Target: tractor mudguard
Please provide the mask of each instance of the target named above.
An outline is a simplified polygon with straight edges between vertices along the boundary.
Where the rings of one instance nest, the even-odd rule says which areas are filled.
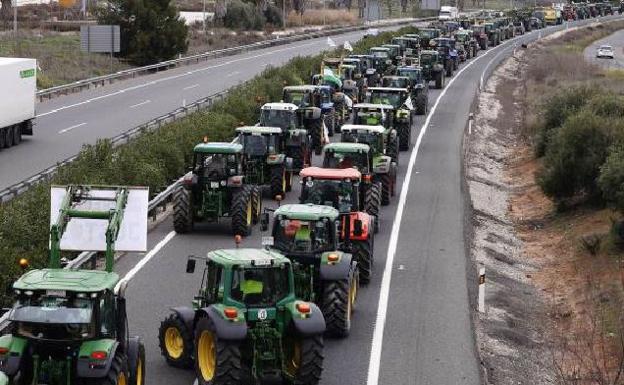
[[[345,97],[344,93],[340,92],[336,92],[333,96],[332,100],[333,100],[334,103],[344,103],[345,99]]]
[[[0,347],[9,349],[8,353],[4,356],[0,355],[0,372],[4,372],[6,375],[11,376],[15,375],[19,370],[23,353],[27,345],[27,340],[22,338],[11,336],[13,335],[5,335],[0,337]]]
[[[297,333],[303,336],[311,336],[324,333],[326,329],[325,319],[321,311],[316,304],[308,302],[310,309],[310,314],[303,316],[296,308],[296,303],[299,301],[295,301],[286,306],[286,308],[290,313],[294,328]]]
[[[247,336],[247,325],[244,319],[236,321],[229,320],[224,316],[223,311],[224,306],[220,305],[212,305],[206,308],[202,308],[198,313],[198,316],[204,315],[210,318],[214,325],[219,339],[228,340],[244,340]]]
[[[370,231],[372,228],[371,223],[372,225],[371,217],[368,213],[362,212],[352,212],[348,214],[349,224],[350,234],[348,234],[348,239],[351,240],[363,241],[368,239]],[[355,220],[360,220],[362,223],[362,235],[356,235],[352,232],[355,226]],[[345,236],[344,231],[345,226],[343,222],[343,232],[340,236],[344,239]],[[343,220],[347,218],[347,216],[343,216]]]
[[[312,107],[310,108],[306,108],[304,111],[304,119],[309,120],[316,120],[321,119],[322,113],[321,108],[316,107]]]
[[[101,378],[108,374],[120,342],[113,339],[99,339],[101,340],[86,341],[81,344],[76,365],[76,375],[80,378]],[[93,352],[106,352],[106,360],[96,360],[90,357]]]
[[[282,164],[285,162],[285,158],[286,158],[285,154],[275,154],[273,155],[269,155],[267,158],[267,164],[270,165],[277,165]]]
[[[189,307],[175,307],[170,309],[183,321],[187,329],[191,334],[194,329],[194,323],[196,314],[195,310]]]
[[[338,251],[324,252],[321,257],[320,274],[320,279],[324,281],[335,281],[344,279],[348,279],[352,259],[352,255],[350,254]],[[337,254],[339,258],[338,262],[329,262],[327,258],[329,254]]]
[[[373,161],[373,173],[376,174],[386,174],[390,171],[391,159],[389,156],[382,156],[375,158]]]

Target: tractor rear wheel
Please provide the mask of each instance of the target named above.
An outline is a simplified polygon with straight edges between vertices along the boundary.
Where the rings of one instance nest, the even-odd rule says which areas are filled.
[[[232,223],[232,232],[236,235],[247,236],[251,234],[254,215],[252,197],[252,192],[253,186],[247,185],[241,188],[235,195],[233,199],[231,211]]]
[[[322,335],[317,335],[313,336],[295,336],[284,338],[283,346],[286,376],[285,377],[286,381],[294,385],[317,385],[320,381],[323,369],[324,351],[324,344]]]
[[[21,141],[22,138],[21,137],[22,134],[21,125],[15,125],[13,129],[13,145],[18,145]]]
[[[181,234],[190,232],[193,228],[193,219],[192,198],[191,191],[183,187],[179,187],[174,194],[174,203],[173,207],[174,215],[174,228],[176,232]]]
[[[375,182],[368,187],[365,194],[364,201],[364,211],[376,218],[374,232],[378,232],[379,226],[379,217],[381,202],[381,186],[379,182]]]
[[[145,385],[145,348],[143,343],[139,337],[129,338],[128,351],[129,385]]]
[[[234,385],[240,383],[242,373],[241,360],[241,353],[239,344],[234,341],[222,340],[218,338],[214,324],[208,317],[202,317],[197,323],[195,335],[195,369],[199,385]]]
[[[323,120],[328,131],[328,136],[332,138],[336,129],[336,114],[335,110],[332,109],[329,113],[325,114]]]
[[[281,195],[284,199],[284,194],[287,190],[287,174],[284,165],[278,165],[271,168],[271,172],[270,187],[271,195],[274,199],[277,195]]]
[[[318,120],[313,121],[311,129],[312,146],[316,155],[320,155],[321,154],[324,141],[323,122],[321,119],[316,119]]]
[[[427,96],[424,92],[419,94],[415,97],[415,106],[416,114],[419,115],[425,115],[427,111],[427,104],[428,100]]]
[[[449,61],[451,60],[447,60],[445,64],[446,71],[446,75],[447,77],[451,77],[453,74],[453,64]]]
[[[372,244],[372,240],[367,240],[365,241],[359,241],[353,242],[353,248],[354,246],[353,254],[356,260],[359,271],[359,281],[363,284],[368,284],[372,276],[373,256]]]
[[[293,175],[292,171],[286,171],[286,177],[285,175],[286,185],[285,191],[288,192],[292,191],[292,179]]]
[[[444,86],[444,75],[443,71],[439,71],[435,73],[435,88],[438,89],[442,89]]]
[[[381,193],[381,204],[384,206],[389,205],[392,192],[392,179],[390,175],[388,174],[381,174],[379,180],[380,178],[382,186]]]
[[[253,214],[252,223],[256,225],[259,221],[261,215],[262,207],[262,198],[261,193],[259,187],[255,186],[253,186],[252,191],[252,208]]]
[[[326,332],[330,335],[336,337],[348,337],[351,327],[352,305],[355,293],[353,291],[358,289],[355,286],[355,275],[353,271],[349,271],[348,276],[344,279],[333,281],[328,281],[324,283],[322,304],[322,312],[325,319],[326,327]]]
[[[401,135],[397,133],[393,138],[390,138],[387,148],[386,155],[390,156],[393,162],[395,162],[397,165],[399,161],[400,140],[399,136]]]
[[[5,130],[5,147],[11,147],[13,144],[14,139],[13,135],[14,131],[12,127],[7,127]]]
[[[411,118],[410,122],[399,127],[398,138],[398,142],[399,140],[398,146],[400,151],[405,151],[409,150],[411,143]],[[398,155],[395,161],[398,165]]]
[[[161,322],[159,329],[159,346],[162,354],[168,365],[179,368],[191,368],[193,364],[193,336],[192,331],[187,328],[185,322],[179,317],[177,313],[172,313],[166,319]]]

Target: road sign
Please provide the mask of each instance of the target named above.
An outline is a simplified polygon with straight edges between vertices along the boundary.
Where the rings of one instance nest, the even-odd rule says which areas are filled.
[[[83,25],[81,28],[81,50],[85,52],[98,53],[113,53],[120,52],[120,27],[117,25]]]

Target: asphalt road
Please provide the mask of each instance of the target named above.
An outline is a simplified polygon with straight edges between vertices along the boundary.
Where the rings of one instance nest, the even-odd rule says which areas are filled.
[[[401,194],[383,209],[381,228],[375,243],[375,269],[371,283],[360,291],[352,332],[346,340],[326,339],[324,385],[364,384],[475,385],[481,383],[480,372],[472,328],[466,261],[464,188],[462,174],[462,141],[469,111],[480,83],[489,76],[499,62],[525,43],[558,30],[559,26],[521,36],[480,54],[478,58],[464,64],[444,91],[430,90],[430,117],[417,119],[412,132],[413,151],[402,153],[399,168],[399,187]],[[117,269],[122,275],[134,268],[127,292],[131,332],[143,336],[147,349],[147,371],[150,384],[193,384],[194,373],[168,367],[160,355],[157,338],[158,323],[169,313],[168,307],[188,304],[200,286],[201,271],[189,276],[184,271],[187,255],[203,255],[213,249],[235,247],[227,224],[205,226],[192,235],[175,235],[170,217],[148,234],[150,252],[145,256],[129,255],[119,261]],[[259,247],[261,234],[257,227],[252,235],[244,240],[242,246]],[[299,190],[296,186],[286,198],[286,203],[296,201]],[[275,206],[275,202],[265,201],[265,206]],[[403,184],[409,174],[408,187]]]
[[[599,65],[604,68],[609,69],[624,69],[624,30],[620,30],[608,36],[593,43],[584,50],[584,56],[586,61]],[[613,47],[614,51],[614,59],[602,58],[597,58],[596,55],[598,47],[602,45],[609,45]]]
[[[34,136],[28,137],[18,146],[0,150],[0,190],[22,181],[54,164],[78,153],[83,145],[95,143],[98,138],[110,138],[199,99],[224,90],[250,79],[270,65],[278,66],[297,56],[316,54],[329,48],[326,37],[293,43],[207,61],[195,65],[191,65],[115,83],[107,86],[57,98],[38,104]],[[339,46],[345,41],[355,42],[363,36],[363,31],[331,36]],[[400,27],[384,27],[379,30],[396,29]]]

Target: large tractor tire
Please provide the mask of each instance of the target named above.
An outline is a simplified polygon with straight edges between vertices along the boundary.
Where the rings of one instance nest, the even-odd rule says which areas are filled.
[[[285,181],[286,181],[285,191],[288,192],[292,191],[292,181],[293,175],[292,171],[286,171]]]
[[[333,137],[334,133],[336,130],[336,121],[337,121],[336,117],[336,113],[334,109],[331,110],[331,111],[324,115],[324,116],[323,120],[327,128],[329,137]]]
[[[22,132],[21,125],[15,125],[13,128],[14,131],[13,136],[13,145],[18,145],[21,141],[22,137]]]
[[[442,71],[437,71],[439,72],[435,73],[435,88],[437,89],[441,89],[444,87],[445,79],[444,72]]]
[[[174,228],[177,233],[183,234],[192,231],[193,227],[193,207],[191,191],[183,187],[179,187],[174,194],[173,215],[174,213]]]
[[[374,232],[377,233],[379,229],[379,215],[381,207],[381,185],[379,182],[375,182],[368,187],[365,194],[364,201],[364,211],[375,218]]]
[[[284,368],[287,374],[286,378],[286,382],[295,385],[317,385],[320,381],[323,369],[324,351],[324,344],[322,335],[307,336],[293,335],[293,332],[283,340],[285,357],[284,360],[286,364]]]
[[[4,141],[5,143],[5,147],[10,147],[13,145],[14,137],[14,132],[13,127],[6,127],[4,133],[5,137]]]
[[[145,385],[145,348],[143,343],[139,337],[134,337],[129,339],[128,350],[128,357],[129,385]]]
[[[354,300],[357,294],[357,284],[356,273],[350,270],[348,276],[344,279],[333,281],[324,282],[322,307],[321,309],[325,319],[326,327],[326,332],[331,336],[344,338],[349,335],[351,327],[351,320]]]
[[[381,205],[386,206],[390,204],[391,197],[392,193],[392,179],[390,175],[388,174],[381,174],[379,178],[381,182],[382,187],[381,192]]]
[[[426,94],[424,93],[419,93],[415,98],[415,110],[417,115],[425,115],[427,112],[428,102],[428,98]]]
[[[398,146],[400,151],[406,151],[410,149],[411,143],[411,118],[409,124],[403,125],[399,127],[398,136],[398,142],[399,140]],[[398,164],[398,156],[395,162]]]
[[[187,369],[193,367],[193,335],[192,330],[188,330],[184,321],[175,313],[171,313],[165,320],[161,322],[159,329],[159,346],[162,354],[168,365],[179,368]]]
[[[0,149],[4,148],[5,146],[5,130],[8,128],[1,128],[0,126]]]
[[[262,195],[259,187],[255,186],[253,186],[251,195],[252,197],[252,207],[253,215],[252,222],[253,224],[257,224],[259,222],[262,210]]]
[[[288,178],[287,172],[283,164],[282,165],[274,166],[271,170],[270,189],[271,197],[274,198],[279,195],[283,198],[286,191],[288,187],[287,176]]]
[[[453,75],[453,65],[451,61],[449,60],[447,60],[445,64],[446,74],[447,77],[452,77]]]
[[[311,132],[312,146],[316,155],[320,155],[321,154],[324,141],[323,121],[319,119],[320,120],[316,120],[312,123]]]
[[[107,374],[103,377],[95,379],[91,384],[96,385],[127,385],[129,382],[129,374],[127,366],[127,357],[122,353],[118,351],[115,355],[113,359]]]
[[[301,146],[303,147],[298,147],[293,149],[290,153],[290,157],[292,157],[293,161],[293,168],[296,170],[300,170],[306,167],[309,163],[308,157],[309,151],[305,145]]]
[[[387,146],[386,155],[390,156],[393,162],[399,164],[400,139],[400,133],[397,133],[395,137],[391,139],[390,139],[388,144]]]
[[[216,328],[212,321],[206,317],[202,317],[197,323],[195,334],[195,369],[197,378],[199,385],[239,385],[242,375],[240,346],[238,342],[219,339],[216,332]]]
[[[252,197],[252,192],[253,186],[249,185],[245,185],[234,195],[231,209],[232,225],[232,231],[234,235],[249,236],[252,231],[253,219],[254,215]]]
[[[357,262],[359,273],[359,282],[363,284],[367,284],[370,282],[372,275],[373,260],[373,256],[372,239],[367,241],[361,241],[353,242],[353,246],[354,248],[353,253],[354,257]]]

